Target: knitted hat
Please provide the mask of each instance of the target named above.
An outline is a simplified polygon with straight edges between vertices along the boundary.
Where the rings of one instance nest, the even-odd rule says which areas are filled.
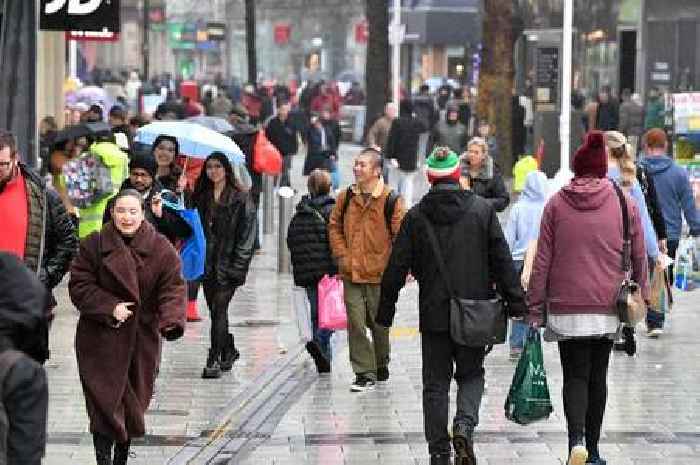
[[[156,177],[157,167],[155,159],[152,154],[135,151],[132,155],[129,164],[129,170],[131,171],[134,169],[143,169],[146,171],[154,178]]]
[[[459,157],[447,147],[436,147],[427,160],[427,165],[426,172],[428,179],[431,184],[441,180],[450,179],[458,181],[460,176],[460,166]]]
[[[607,154],[605,148],[605,141],[604,134],[599,131],[591,131],[586,136],[585,142],[575,153],[572,164],[575,177],[589,177],[604,178],[607,173]]]

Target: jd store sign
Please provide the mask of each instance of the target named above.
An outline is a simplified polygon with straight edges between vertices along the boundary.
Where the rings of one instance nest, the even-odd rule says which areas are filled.
[[[120,0],[41,0],[40,23],[40,30],[51,30],[68,31],[72,30],[85,31],[120,32]]]

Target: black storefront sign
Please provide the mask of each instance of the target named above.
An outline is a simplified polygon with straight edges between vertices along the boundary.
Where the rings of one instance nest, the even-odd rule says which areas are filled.
[[[554,104],[558,103],[559,84],[559,49],[556,47],[538,47],[536,54],[536,102],[542,104]]]
[[[40,25],[40,30],[54,30],[65,31],[76,30],[85,31],[120,32],[120,0],[41,0]]]
[[[226,41],[226,24],[220,23],[209,22],[206,26],[208,36],[208,40],[213,41]]]

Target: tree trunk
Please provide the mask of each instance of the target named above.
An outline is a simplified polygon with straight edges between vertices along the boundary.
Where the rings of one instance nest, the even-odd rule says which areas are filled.
[[[509,175],[512,171],[513,162],[511,143],[512,90],[514,82],[513,55],[513,45],[515,41],[514,20],[515,9],[513,0],[484,0],[484,17],[478,102],[477,110],[479,118],[488,120],[492,128],[492,132],[497,138],[499,149],[495,160],[505,175]]]
[[[257,83],[257,73],[256,39],[255,37],[256,29],[255,0],[245,0],[245,12],[246,34],[246,46],[248,66],[248,79],[249,83]]]
[[[368,23],[368,41],[365,73],[367,102],[366,107],[365,132],[375,119],[382,114],[385,105],[389,100],[389,42],[388,33],[389,23],[388,0],[366,0],[366,16]]]

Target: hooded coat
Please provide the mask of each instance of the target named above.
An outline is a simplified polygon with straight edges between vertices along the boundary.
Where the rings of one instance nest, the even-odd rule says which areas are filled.
[[[678,240],[681,234],[682,224],[682,216],[684,216],[690,228],[690,234],[694,236],[700,235],[700,212],[696,209],[692,188],[689,181],[688,172],[677,164],[670,158],[665,156],[648,156],[642,160],[642,165],[652,177],[660,206],[666,225],[666,232],[669,240]]]
[[[151,400],[160,351],[160,336],[173,340],[183,336],[185,324],[186,292],[179,257],[170,243],[145,220],[134,237],[127,244],[112,222],[105,225],[101,232],[93,233],[81,243],[80,251],[72,266],[69,284],[70,297],[80,314],[75,341],[78,367],[90,422],[90,431],[100,433],[121,442],[145,435],[144,414]],[[113,313],[117,303],[132,302],[133,315],[115,329]]]
[[[48,384],[45,371],[36,359],[35,352],[43,352],[42,348],[46,341],[41,335],[48,324],[44,312],[48,302],[48,292],[42,283],[14,255],[0,252],[0,274],[4,277],[0,282],[0,354],[10,349],[22,352],[11,366],[2,382],[2,404],[6,412],[9,425],[9,431],[7,437],[7,463],[14,465],[41,465],[45,449],[48,405]]]
[[[394,120],[390,129],[384,156],[387,159],[396,159],[399,165],[399,169],[406,172],[412,172],[417,170],[419,144],[419,135],[428,129],[421,120],[413,115],[413,108],[410,101],[405,100],[400,103],[400,117]]]
[[[290,223],[287,235],[287,244],[290,251],[293,269],[293,274],[295,285],[303,287],[316,286],[323,276],[327,274],[331,276],[337,274],[337,268],[333,259],[328,236],[328,230],[327,226],[335,201],[332,197],[325,195],[313,197],[305,195],[296,207],[296,213]]]
[[[539,234],[541,217],[547,198],[547,176],[540,171],[535,171],[528,174],[525,181],[525,186],[518,201],[513,205],[505,231],[505,236],[511,251],[513,260],[518,261],[524,260],[526,251],[530,242],[536,240]]]
[[[410,270],[419,282],[419,325],[422,332],[449,332],[449,295],[444,280],[450,279],[451,286],[460,299],[492,299],[497,290],[508,304],[510,316],[523,316],[526,311],[524,293],[514,267],[510,252],[495,211],[490,203],[469,191],[462,190],[456,182],[443,182],[433,186],[420,202],[405,215],[398,235],[394,243],[388,265],[382,277],[380,302],[376,321],[383,326],[390,327],[394,317],[396,300]],[[419,212],[432,223],[450,277],[445,277],[441,273],[430,243],[423,218]]]

